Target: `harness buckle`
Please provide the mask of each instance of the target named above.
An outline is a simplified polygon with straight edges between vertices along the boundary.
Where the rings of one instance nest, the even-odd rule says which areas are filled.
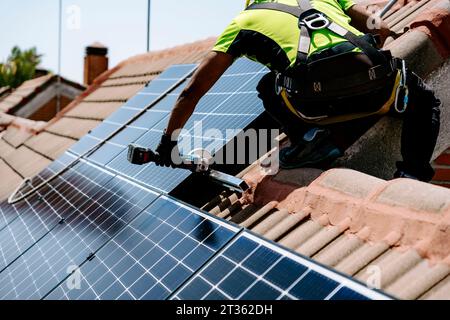
[[[331,23],[331,22],[323,13],[319,12],[313,12],[300,18],[300,26],[306,26],[309,30],[313,30],[315,31],[324,29],[328,27]],[[307,13],[309,12],[304,12]]]

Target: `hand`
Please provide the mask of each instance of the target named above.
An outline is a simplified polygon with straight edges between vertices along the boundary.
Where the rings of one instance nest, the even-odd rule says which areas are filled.
[[[158,146],[156,149],[157,157],[155,163],[157,166],[168,167],[173,166],[176,159],[172,157],[179,157],[179,151],[177,145],[177,140],[172,140],[172,137],[164,132],[164,133]]]

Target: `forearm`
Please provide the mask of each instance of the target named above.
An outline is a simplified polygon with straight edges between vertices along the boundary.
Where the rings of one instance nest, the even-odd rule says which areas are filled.
[[[170,135],[175,131],[183,127],[186,123],[194,111],[197,103],[198,103],[198,99],[196,99],[190,95],[188,93],[184,92],[177,101],[174,107],[170,116],[168,125],[166,129],[166,133]]]
[[[182,92],[174,107],[170,117],[168,125],[166,129],[167,134],[172,135],[174,131],[183,128],[185,124],[193,113],[198,102],[208,91],[232,63],[234,58],[226,53],[210,52],[202,62],[197,70],[194,74],[190,82]]]

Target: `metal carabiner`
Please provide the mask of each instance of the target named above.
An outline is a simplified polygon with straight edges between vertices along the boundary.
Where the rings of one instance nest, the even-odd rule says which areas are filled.
[[[409,100],[409,90],[407,86],[403,86],[399,85],[396,92],[395,106],[394,107],[396,111],[400,114],[404,113],[407,109]],[[403,99],[402,108],[399,107],[399,102],[400,94],[402,91]]]
[[[407,84],[407,75],[406,64],[404,60],[402,60],[401,77],[400,83],[396,91],[396,96],[394,109],[400,114],[404,113],[407,109],[409,101],[409,90]],[[402,108],[399,107],[399,102],[400,94],[402,91],[403,100],[402,104],[403,104]]]

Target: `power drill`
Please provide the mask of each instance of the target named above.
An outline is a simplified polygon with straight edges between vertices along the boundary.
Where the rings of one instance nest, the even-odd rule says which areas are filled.
[[[180,156],[182,162],[179,164],[173,164],[172,168],[180,168],[190,170],[191,172],[203,174],[213,181],[231,189],[240,192],[248,190],[249,188],[248,184],[243,180],[236,177],[216,170],[212,170],[211,166],[214,160],[207,150],[197,149],[191,152],[188,156]],[[129,162],[136,165],[142,165],[150,162],[154,162],[158,160],[159,155],[154,152],[150,149],[134,144],[128,145],[128,153],[127,157]]]
[[[151,149],[143,147],[138,145],[132,144],[131,143],[128,147],[128,153],[127,158],[130,163],[137,165],[142,165],[150,162],[154,162],[157,160],[157,156]]]
[[[180,156],[182,162],[178,164],[173,164],[172,167],[176,168],[180,168],[189,170],[193,172],[202,173],[207,173],[210,168],[210,162],[212,157],[205,157],[199,156],[207,153],[202,150],[199,152],[193,153],[189,155],[185,156]],[[127,158],[130,163],[138,165],[142,165],[151,162],[157,162],[159,155],[154,152],[150,149],[134,144],[130,144],[128,147],[128,154]]]

